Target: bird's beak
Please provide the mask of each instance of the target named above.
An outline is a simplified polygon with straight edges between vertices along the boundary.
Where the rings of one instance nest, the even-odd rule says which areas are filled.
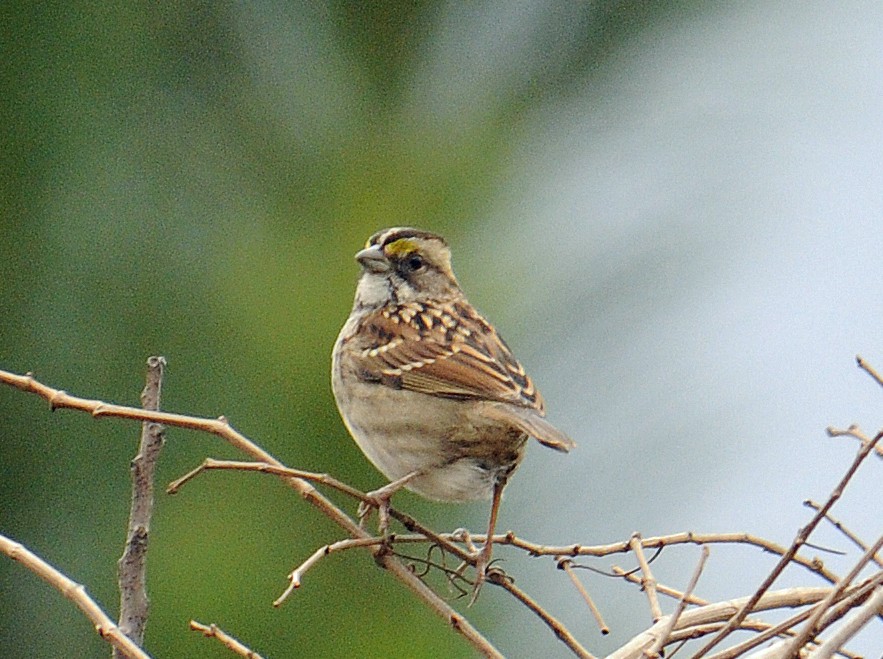
[[[384,273],[390,271],[390,265],[389,261],[379,246],[375,245],[364,249],[356,253],[355,258],[364,270],[374,273]]]

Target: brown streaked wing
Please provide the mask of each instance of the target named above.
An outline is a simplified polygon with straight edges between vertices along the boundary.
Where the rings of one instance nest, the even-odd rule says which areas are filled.
[[[365,349],[358,358],[360,367],[369,373],[400,378],[401,386],[417,392],[444,397],[477,399],[504,402],[543,411],[543,399],[509,349],[493,329],[473,309],[460,303],[456,317],[458,321],[457,330],[449,333],[441,322],[429,329],[416,326],[413,319],[409,322],[386,317],[380,312],[365,320],[376,327],[375,335],[394,338],[379,341],[375,345]]]

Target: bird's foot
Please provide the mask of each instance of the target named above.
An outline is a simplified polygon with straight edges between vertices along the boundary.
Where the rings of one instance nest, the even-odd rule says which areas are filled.
[[[365,498],[360,504],[357,513],[360,527],[364,528],[367,519],[372,509],[376,509],[378,513],[378,535],[385,537],[388,535],[389,527],[389,519],[390,501],[394,491],[388,491],[385,487],[374,491],[367,493]]]
[[[381,536],[387,537],[389,528],[390,508],[390,500],[393,495],[423,472],[415,471],[395,480],[380,488],[366,494],[358,509],[359,526],[364,528],[365,519],[372,508],[376,508],[378,512],[378,531]]]

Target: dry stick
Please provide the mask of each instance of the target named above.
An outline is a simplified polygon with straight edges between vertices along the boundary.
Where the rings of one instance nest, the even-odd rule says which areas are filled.
[[[878,587],[870,598],[859,608],[854,610],[845,622],[827,639],[821,645],[813,655],[813,659],[828,659],[867,624],[872,618],[878,615],[883,606],[883,587]]]
[[[859,607],[871,596],[875,589],[883,585],[883,570],[851,589],[825,613],[817,628],[821,633],[847,615],[850,611]],[[878,610],[878,617],[883,616],[883,610]],[[839,654],[847,654],[844,649],[839,649]]]
[[[300,587],[302,578],[305,572],[327,555],[349,549],[380,545],[387,541],[383,538],[367,538],[365,539],[353,539],[343,540],[320,548],[289,575],[289,586],[278,599],[273,602],[274,607],[280,606],[294,590]]]
[[[762,621],[746,618],[740,625],[739,629],[747,631],[755,631],[759,633],[736,645],[732,646],[721,652],[710,655],[708,659],[734,659],[745,656],[746,652],[777,636],[794,638],[797,633],[791,629],[805,620],[812,614],[812,609],[806,609],[780,623],[775,625]],[[719,631],[725,625],[721,624],[695,625],[673,633],[671,637],[672,642],[693,639]],[[865,586],[859,586],[849,591],[853,593],[841,601],[848,603],[849,598],[866,596]],[[845,650],[840,650],[838,654],[853,659],[861,658]],[[639,580],[631,575],[624,575],[629,580],[639,584]],[[661,585],[658,591],[668,594]],[[707,605],[711,604],[706,601],[700,601]]]
[[[785,620],[774,626],[770,625],[767,629],[756,635],[723,651],[710,656],[709,659],[734,659],[745,656],[746,652],[777,636],[795,637],[797,634],[792,628],[809,618],[812,612],[810,609],[806,609]]]
[[[784,635],[793,637],[796,633],[787,629],[808,617],[809,611],[804,611],[801,618],[784,627],[776,626],[764,621],[747,618],[740,624],[740,629],[761,632],[765,634],[772,630],[776,630],[770,636]],[[707,606],[713,603],[709,601],[694,595],[685,593],[661,584],[657,584],[657,591],[670,597],[678,599],[683,598],[689,604],[700,606]],[[672,634],[672,639],[677,640],[697,638],[719,630],[724,626],[720,624],[707,625],[705,629],[692,628],[688,630],[683,630]],[[641,579],[632,573],[628,572],[617,566],[612,566],[612,571],[631,583],[641,586]],[[715,654],[714,659],[720,659],[719,655]]]
[[[683,592],[659,583],[657,583],[657,592],[664,594],[675,599],[679,599],[685,597],[688,604],[693,604],[699,606],[704,606],[710,604],[711,602],[693,595],[687,595]],[[610,568],[614,574],[623,578],[633,584],[641,586],[641,578],[637,576],[632,572],[615,565]]]
[[[124,552],[118,563],[118,578],[120,594],[120,608],[119,625],[121,630],[139,646],[143,646],[144,634],[149,612],[149,602],[146,586],[146,555],[154,503],[154,477],[156,464],[164,441],[164,429],[159,423],[143,422],[139,450],[131,463],[132,495],[128,528]],[[147,362],[147,381],[141,396],[142,407],[147,410],[159,410],[163,372],[167,360],[160,356],[151,356]],[[120,650],[114,649],[113,656],[117,659],[122,656]]]
[[[26,392],[33,393],[47,400],[53,409],[66,408],[88,412],[95,418],[114,417],[153,422],[210,433],[222,438],[234,447],[258,460],[282,467],[282,463],[233,428],[224,417],[210,419],[163,412],[152,412],[140,409],[71,396],[63,391],[54,389],[37,381],[30,373],[22,376],[0,370],[0,382],[8,384]],[[485,656],[494,657],[502,656],[468,621],[427,586],[403,563],[388,553],[376,552],[375,557],[378,564],[389,571]],[[298,478],[286,478],[285,483],[300,494],[305,500],[355,538],[370,538],[369,534],[306,481]]]
[[[735,543],[753,545],[767,552],[783,556],[788,550],[784,547],[765,539],[745,533],[726,533],[702,534],[691,532],[683,532],[664,536],[644,538],[640,541],[643,549],[651,549],[683,544],[694,544],[700,546],[704,544]],[[528,552],[531,556],[582,556],[601,557],[630,551],[630,540],[605,545],[587,546],[578,544],[563,546],[549,546],[531,542],[517,537],[511,532],[501,536],[495,536],[494,540],[495,544],[514,546]],[[817,558],[809,559],[793,555],[792,561],[817,574],[831,583],[836,583],[839,578],[825,567],[822,561]],[[474,536],[477,541],[484,536]]]
[[[832,438],[845,436],[857,439],[862,443],[868,442],[870,440],[861,430],[857,425],[853,424],[846,429],[840,429],[829,426],[826,430],[827,434]],[[883,458],[883,445],[877,445],[875,449],[877,456]]]
[[[790,628],[795,626],[809,617],[811,610],[804,610],[798,614],[774,626],[764,623],[765,629],[760,633],[739,644],[730,647],[726,650],[709,656],[708,659],[736,659],[740,657],[745,657],[748,651],[777,636],[784,637],[793,637],[797,634]],[[720,625],[709,626],[707,630],[699,627],[693,627],[683,632],[673,634],[672,639],[677,641],[681,638],[688,640],[712,633],[723,627]],[[838,654],[848,659],[861,659],[863,657],[840,648]],[[739,629],[750,629],[744,622]],[[690,635],[694,631],[702,632]]]
[[[294,477],[329,486],[360,501],[369,501],[366,494],[326,474],[293,469],[263,462],[244,462],[206,458],[203,463],[180,478],[169,484],[167,492],[173,494],[178,492],[182,486],[206,470],[232,470],[253,471],[274,475],[285,478]],[[439,534],[417,522],[414,518],[391,507],[389,513],[409,530],[420,535],[414,536],[394,536],[395,542],[400,543],[431,542],[462,561],[474,564],[476,554],[465,550],[455,543],[464,541],[460,534]],[[381,538],[368,537],[363,539],[347,540],[321,547],[297,569],[289,574],[289,583],[285,590],[274,602],[274,606],[280,606],[300,586],[303,574],[328,553],[356,547],[387,545]],[[482,535],[473,537],[483,542],[486,536]]]
[[[255,471],[285,478],[292,477],[325,485],[362,502],[371,502],[367,494],[324,473],[310,472],[262,462],[246,462],[206,458],[200,465],[167,486],[167,493],[176,494],[182,486],[206,470],[230,470]],[[419,537],[407,538],[407,542],[425,542],[429,540],[455,555],[461,560],[474,563],[475,559],[474,555],[453,544],[456,539],[452,534],[438,534],[420,524],[408,515],[390,507],[389,514],[413,532],[420,533]],[[397,540],[402,536],[396,536]]]
[[[808,619],[812,613],[813,609],[806,609],[774,626],[764,623],[765,629],[760,633],[719,653],[712,655],[707,659],[734,659],[745,656],[747,652],[776,636],[796,637],[797,633],[792,628]],[[849,589],[839,602],[826,614],[826,618],[823,624],[828,624],[836,620],[852,608],[883,580],[883,575],[879,575],[877,579],[872,578],[865,582]],[[837,651],[841,656],[857,659],[861,658],[842,648]],[[838,607],[842,607],[842,611],[838,611]],[[745,629],[744,621],[741,628]]]
[[[687,600],[692,594],[697,584],[709,555],[709,547],[703,546],[701,552],[700,558],[686,589],[683,595],[679,600],[677,607],[666,623],[656,641],[650,649],[644,652],[647,657],[659,657],[662,649],[666,644],[680,617],[686,608]]]
[[[883,388],[883,377],[869,364],[859,355],[856,355],[856,361],[858,366],[865,371]]]
[[[878,539],[863,555],[850,571],[834,587],[829,595],[814,607],[814,612],[804,627],[790,645],[791,652],[796,654],[801,647],[815,634],[816,628],[824,615],[830,608],[832,604],[851,583],[871,560],[872,556],[883,546],[883,534]]]
[[[528,595],[517,587],[512,581],[498,571],[492,570],[487,573],[487,580],[501,586],[532,611],[546,623],[557,637],[577,656],[583,659],[595,659],[575,638],[565,626]]]
[[[723,623],[711,623],[703,625],[695,625],[679,630],[674,630],[670,637],[669,645],[676,643],[683,645],[688,641],[708,635],[715,632],[722,627]],[[668,657],[674,656],[682,648],[678,646],[671,654],[667,654]]]
[[[181,487],[205,471],[218,470],[253,471],[278,476],[283,478],[294,478],[326,485],[360,501],[368,501],[366,494],[324,473],[311,472],[287,467],[273,463],[225,460],[219,460],[212,458],[206,458],[199,466],[169,484],[165,491],[170,494],[177,494]]]
[[[238,655],[250,659],[262,659],[261,655],[253,651],[236,639],[226,633],[215,624],[205,625],[194,620],[191,620],[189,625],[191,630],[200,632],[205,636],[209,638],[215,638],[226,647]]]
[[[562,558],[558,560],[558,567],[566,572],[571,581],[586,603],[602,635],[606,635],[610,633],[610,629],[605,622],[599,610],[585,587],[574,572],[572,559],[566,558]]]
[[[878,586],[883,585],[883,570],[880,570],[853,587],[848,589],[840,601],[833,607],[831,612],[825,616],[831,616],[839,618],[845,614],[845,611],[838,616],[836,610],[839,606],[848,609],[860,605],[871,593]],[[824,618],[821,625],[824,626],[828,623]],[[883,609],[877,616],[883,618]]]
[[[863,443],[853,462],[841,480],[832,492],[826,503],[806,526],[800,529],[794,541],[789,549],[758,589],[745,603],[743,607],[728,621],[724,628],[694,655],[694,659],[704,656],[739,625],[780,575],[833,505],[841,496],[846,486],[853,476],[860,465],[883,435],[881,431],[872,441]]]
[[[662,612],[660,607],[656,590],[656,579],[654,578],[649,565],[644,554],[641,542],[642,539],[640,533],[635,533],[630,537],[629,546],[635,554],[643,575],[641,582],[642,586],[647,596],[651,612],[653,622],[656,623],[662,616]]]
[[[410,531],[424,537],[461,560],[474,565],[477,555],[477,550],[468,551],[458,546],[455,542],[469,542],[473,539],[481,539],[483,543],[486,539],[486,535],[473,536],[468,534],[464,537],[462,533],[439,534],[419,523],[413,517],[391,507],[388,513]]]
[[[825,517],[832,525],[859,548],[863,551],[867,551],[868,547],[861,539],[847,528],[838,520],[829,514],[826,514]],[[822,507],[816,502],[812,500],[805,500],[804,505],[817,511]],[[871,558],[878,566],[883,567],[883,559],[876,554]]]
[[[130,640],[87,593],[83,585],[75,582],[20,544],[0,534],[0,551],[11,559],[19,562],[29,570],[51,585],[80,609],[94,625],[96,631],[99,635],[121,651],[125,657],[136,659],[149,659],[149,656]]]
[[[644,549],[654,549],[685,544],[693,544],[700,547],[706,544],[745,544],[759,548],[765,552],[782,556],[788,551],[785,547],[764,539],[744,533],[726,533],[704,534],[689,532],[684,532],[663,536],[643,538],[641,544]],[[601,557],[630,551],[629,540],[605,545],[587,546],[581,545],[551,546],[534,543],[516,536],[511,530],[504,534],[494,534],[493,539],[494,544],[511,546],[524,551],[533,557],[550,555],[557,559],[578,556]],[[449,533],[435,534],[419,525],[403,513],[399,513],[400,520],[408,529],[420,535],[395,535],[398,543],[423,543],[428,537],[447,549],[450,543],[463,541],[461,535]],[[838,576],[826,568],[821,560],[815,557],[810,559],[795,555],[792,561],[833,584],[839,580]],[[483,543],[487,537],[483,534],[470,535],[470,539],[478,543]],[[673,592],[675,598],[680,597],[681,592],[670,589],[669,595]],[[619,569],[618,576],[624,576],[626,571]],[[657,591],[662,593],[662,586],[657,583]],[[409,527],[412,522],[416,528]],[[575,563],[574,567],[583,567]],[[640,584],[640,578],[634,582]],[[454,546],[459,551],[464,551]]]
[[[754,611],[760,611],[788,607],[796,607],[816,603],[825,597],[831,589],[827,587],[800,587],[765,593],[755,604]],[[718,602],[686,611],[682,614],[676,625],[680,631],[692,627],[731,620],[733,615],[749,601],[749,596],[726,601]],[[606,658],[609,659],[629,659],[641,656],[643,649],[652,646],[666,621],[662,620],[633,638]]]

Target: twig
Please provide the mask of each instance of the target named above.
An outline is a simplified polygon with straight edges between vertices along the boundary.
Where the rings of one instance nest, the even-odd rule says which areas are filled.
[[[216,638],[220,643],[239,656],[249,659],[262,659],[261,655],[250,649],[239,641],[226,633],[215,624],[205,625],[192,619],[189,624],[191,630],[198,631],[208,638]]]
[[[826,430],[827,434],[831,437],[852,437],[858,440],[863,444],[870,441],[870,438],[856,425],[854,424],[845,429],[841,429],[829,426]],[[877,444],[874,449],[878,457],[883,458],[883,444]]]
[[[125,657],[136,659],[149,659],[148,655],[144,652],[128,638],[87,593],[83,585],[75,582],[20,544],[0,534],[0,551],[11,559],[19,562],[29,570],[51,585],[80,609],[94,625],[96,632],[116,649],[120,650]]]
[[[159,423],[213,434],[227,441],[230,445],[257,460],[284,467],[281,462],[233,428],[223,416],[216,419],[210,419],[157,411],[155,412],[76,397],[38,382],[31,374],[19,375],[0,370],[0,382],[13,386],[23,391],[36,394],[49,402],[52,409],[67,408],[87,412],[95,418],[114,417]],[[466,638],[482,655],[490,657],[501,657],[500,653],[467,620],[420,580],[409,568],[390,553],[376,552],[375,557],[377,563],[405,585],[457,632]],[[308,482],[299,478],[286,478],[284,482],[300,494],[304,499],[355,539],[372,537],[338,507],[320,493]]]
[[[697,584],[709,555],[709,547],[703,546],[701,552],[700,558],[686,589],[683,595],[679,600],[678,604],[674,612],[667,620],[655,642],[644,654],[648,657],[659,657],[662,649],[666,644],[680,617],[683,613],[686,607],[688,599],[692,594]]]
[[[129,521],[124,551],[118,563],[118,578],[120,594],[120,608],[119,627],[139,647],[143,645],[144,634],[149,612],[149,602],[146,585],[146,555],[154,503],[154,477],[156,465],[164,440],[164,429],[159,423],[143,422],[139,451],[131,462],[132,494]],[[149,358],[147,364],[147,381],[141,396],[142,405],[145,410],[159,410],[163,372],[167,360],[160,356]],[[114,649],[114,658],[119,659],[122,655],[120,650]]]
[[[856,355],[856,361],[858,366],[865,371],[883,388],[883,377],[869,364],[859,355]]]
[[[295,478],[329,486],[360,501],[369,501],[366,494],[324,473],[311,472],[290,468],[275,463],[222,460],[206,458],[199,466],[169,484],[166,489],[167,494],[177,494],[183,486],[205,471],[218,470],[251,471],[269,474],[285,478]]]
[[[708,659],[735,659],[746,656],[747,652],[761,645],[770,639],[777,636],[793,638],[797,633],[791,629],[806,620],[812,614],[812,609],[806,609],[774,626],[767,623],[762,623],[764,628],[760,633],[742,642],[728,648],[724,651],[710,655]],[[844,606],[846,611],[853,606],[852,598],[867,596],[867,586],[863,585],[849,590],[849,595],[843,598],[837,606]],[[862,659],[861,657],[841,648],[837,653],[849,659]],[[747,629],[747,618],[740,627],[743,629]]]
[[[690,532],[683,532],[662,536],[643,538],[640,543],[644,550],[684,544],[693,544],[699,546],[706,544],[726,544],[735,543],[755,546],[768,553],[784,556],[789,549],[774,542],[746,533],[723,533],[705,534]],[[602,557],[630,551],[630,540],[607,544],[590,546],[578,544],[562,546],[543,545],[520,538],[510,532],[502,536],[494,536],[494,544],[515,546],[527,552],[532,556],[576,556]],[[833,584],[839,578],[828,570],[820,559],[808,559],[797,555],[792,557],[791,561],[804,567]],[[473,536],[478,541],[484,536]]]
[[[566,572],[571,581],[586,603],[602,635],[606,635],[610,633],[610,629],[605,622],[599,610],[587,590],[573,570],[572,567],[573,563],[572,559],[566,558],[561,558],[558,562],[558,567]]]
[[[831,622],[827,618],[834,618],[838,619],[843,617],[849,609],[859,605],[870,596],[871,592],[877,587],[883,585],[883,570],[881,570],[852,587],[847,589],[840,600],[832,608],[823,619],[820,625],[823,628]],[[878,616],[883,617],[883,611],[881,611]],[[838,609],[844,609],[838,612]]]
[[[167,491],[173,493],[205,470],[226,470],[224,469],[255,471],[289,478],[296,477],[328,485],[361,500],[368,498],[363,493],[326,475],[292,469],[274,464],[215,460],[208,457],[202,464],[169,485]],[[565,644],[578,654],[585,651],[565,627],[538,604],[514,585],[497,570],[489,574],[488,581],[506,589],[542,619]],[[315,552],[296,570],[289,575],[289,585],[273,605],[280,606],[299,586],[302,574],[330,552],[360,546],[383,545],[379,539],[369,536],[351,541],[343,541],[322,547]],[[432,541],[466,561],[474,558],[451,542],[460,539],[459,534],[436,534],[421,526],[409,516],[391,509],[390,514],[411,529],[419,528],[422,537],[396,538],[396,541]]]
[[[641,585],[641,578],[636,576],[633,571],[627,571],[619,566],[613,565],[611,569],[614,575],[621,577],[630,582],[639,586]],[[657,592],[673,598],[678,599],[685,597],[685,593],[657,582]],[[686,597],[687,603],[699,606],[704,606],[710,604],[711,602],[691,594]]]
[[[826,514],[825,517],[832,525],[859,548],[863,551],[867,551],[868,547],[862,540],[839,521],[829,514]],[[804,505],[817,511],[819,511],[821,507],[818,503],[812,500],[805,500]],[[883,567],[883,559],[876,554],[871,558],[878,566]]]
[[[813,613],[804,627],[791,643],[790,650],[796,654],[806,641],[812,638],[823,615],[828,611],[832,604],[851,583],[871,560],[872,556],[883,546],[883,534],[878,539],[863,555],[850,571],[834,587],[824,600],[815,606]]]
[[[788,636],[792,637],[796,634],[789,628],[809,617],[809,611],[803,611],[799,616],[795,616],[788,624],[774,626],[767,622],[750,618],[743,620],[739,628],[743,630],[749,630],[759,632],[759,634],[746,641],[746,648],[751,648],[774,636]],[[672,633],[672,641],[687,640],[700,637],[717,631],[722,628],[724,624],[717,623],[710,625],[690,626],[690,628]],[[657,591],[672,598],[683,599],[689,604],[700,606],[709,606],[712,602],[661,584],[657,584]],[[628,572],[617,566],[612,566],[613,572],[628,581],[637,585],[641,584],[640,578]],[[743,654],[739,652],[732,652],[735,646],[719,654],[713,655],[713,659],[732,659]],[[761,639],[754,643],[753,639]]]
[[[788,607],[797,607],[815,603],[823,599],[832,590],[827,587],[804,587],[767,592],[753,604],[752,612]],[[719,602],[685,611],[675,625],[678,630],[729,620],[751,600],[753,596]],[[644,649],[652,646],[667,621],[663,620],[636,636],[607,657],[607,659],[623,659],[640,656]]]
[[[584,659],[595,659],[576,639],[565,626],[528,595],[520,589],[508,578],[497,571],[491,570],[487,575],[488,582],[496,583],[509,592],[548,625],[553,632],[575,655]]]
[[[472,547],[466,550],[458,546],[455,542],[463,542],[469,544],[474,539],[480,539],[483,543],[486,539],[486,535],[469,535],[465,536],[461,533],[441,534],[437,533],[416,521],[413,517],[391,507],[389,511],[390,516],[396,519],[407,529],[413,533],[417,533],[440,547],[460,560],[474,565],[478,552]],[[402,536],[396,536],[397,542]],[[499,536],[493,536],[495,540]]]
[[[793,628],[808,618],[812,610],[806,609],[775,625],[769,625],[766,629],[742,642],[730,647],[723,651],[710,656],[709,659],[735,659],[743,656],[750,650],[777,636],[793,638],[796,634]]]
[[[837,500],[841,497],[846,486],[869,453],[883,435],[882,431],[871,441],[863,443],[853,462],[841,480],[832,492],[826,503],[806,526],[800,530],[791,546],[754,594],[746,601],[744,605],[711,640],[694,655],[694,659],[704,656],[739,625],[771,586],[797,553],[800,548]]]
[[[829,637],[823,642],[812,656],[812,659],[828,659],[841,649],[845,643],[857,633],[874,617],[883,609],[883,586],[878,586],[871,597],[858,608],[853,610],[841,626]]]
[[[371,538],[343,540],[320,548],[289,575],[289,586],[278,599],[273,602],[274,607],[280,606],[294,590],[300,587],[302,578],[304,573],[329,554],[353,548],[380,545],[387,541],[383,538],[375,538]]]
[[[182,487],[204,471],[213,470],[230,470],[253,471],[277,476],[283,478],[296,478],[325,485],[363,502],[370,502],[367,494],[324,473],[310,472],[263,462],[246,462],[206,458],[200,465],[168,485],[166,491],[170,494],[176,494]],[[438,534],[417,522],[414,518],[390,506],[389,514],[400,522],[410,531],[421,534],[417,537],[410,537],[403,541],[420,542],[431,541],[466,562],[474,563],[475,559],[474,553],[465,551],[453,543],[460,540],[455,534]]]
[[[635,554],[643,576],[641,580],[641,584],[647,596],[651,612],[653,623],[657,622],[662,616],[662,612],[660,607],[656,590],[656,581],[650,569],[649,564],[644,555],[640,534],[636,533],[631,536],[629,543],[630,547]]]

